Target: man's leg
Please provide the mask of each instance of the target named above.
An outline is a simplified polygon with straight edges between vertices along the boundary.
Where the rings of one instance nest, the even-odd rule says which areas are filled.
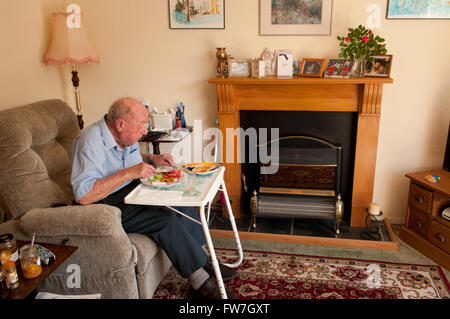
[[[207,264],[208,257],[198,242],[181,222],[175,213],[167,211],[159,207],[147,206],[127,205],[126,209],[122,208],[122,222],[125,232],[144,234],[150,237],[164,250],[175,267],[184,278],[187,278],[200,268]]]

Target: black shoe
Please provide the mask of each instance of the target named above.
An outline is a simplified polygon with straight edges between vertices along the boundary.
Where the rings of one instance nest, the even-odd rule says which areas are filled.
[[[198,293],[200,298],[211,299],[220,299],[222,298],[220,292],[217,282],[216,278],[211,276],[206,280],[198,290]],[[228,300],[229,299],[237,299],[237,297],[233,292],[226,288],[226,292]]]
[[[230,281],[236,277],[237,273],[235,269],[227,266],[223,264],[219,263],[219,267],[222,277],[223,281],[226,282]],[[209,260],[208,262],[203,268],[208,272],[211,277],[215,277],[215,274],[214,269],[212,264]]]

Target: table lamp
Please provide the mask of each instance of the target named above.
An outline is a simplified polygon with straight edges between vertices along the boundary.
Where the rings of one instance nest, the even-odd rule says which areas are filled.
[[[98,63],[100,59],[96,50],[90,43],[86,31],[83,27],[83,14],[80,12],[78,18],[80,19],[78,24],[70,23],[69,18],[70,20],[75,13],[52,13],[53,27],[53,38],[49,49],[43,61],[48,64],[60,64],[71,63],[73,68],[72,75],[72,81],[74,88],[79,129],[83,129],[84,123],[81,112],[81,107],[79,87],[79,81],[77,67],[78,65],[93,62]]]

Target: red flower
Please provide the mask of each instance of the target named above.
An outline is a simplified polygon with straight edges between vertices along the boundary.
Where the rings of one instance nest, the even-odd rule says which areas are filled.
[[[346,37],[345,41],[346,39],[346,42],[350,42],[350,37]]]
[[[362,37],[362,42],[367,43],[369,41],[369,37],[365,35],[365,36]]]
[[[372,30],[369,30],[369,34],[372,34]]]

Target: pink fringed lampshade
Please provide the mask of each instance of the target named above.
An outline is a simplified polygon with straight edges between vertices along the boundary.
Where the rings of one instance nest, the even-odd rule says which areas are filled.
[[[67,17],[72,13],[52,13],[53,25],[53,36],[51,45],[44,59],[44,63],[53,63],[60,64],[69,63],[78,64],[94,62],[98,63],[100,59],[97,50],[91,45],[84,27],[83,26],[83,14],[81,14],[81,23],[79,28],[75,27],[69,27],[67,23]]]
[[[86,31],[83,27],[83,14],[79,13],[81,15],[75,17],[79,23],[72,23],[73,13],[52,13],[53,23],[53,36],[50,48],[44,58],[44,62],[48,64],[52,63],[57,64],[71,63],[73,67],[72,76],[72,81],[74,88],[79,129],[83,129],[84,125],[83,117],[81,113],[81,104],[79,88],[79,82],[77,66],[79,64],[94,62],[98,63],[100,59],[96,50],[89,42]]]

